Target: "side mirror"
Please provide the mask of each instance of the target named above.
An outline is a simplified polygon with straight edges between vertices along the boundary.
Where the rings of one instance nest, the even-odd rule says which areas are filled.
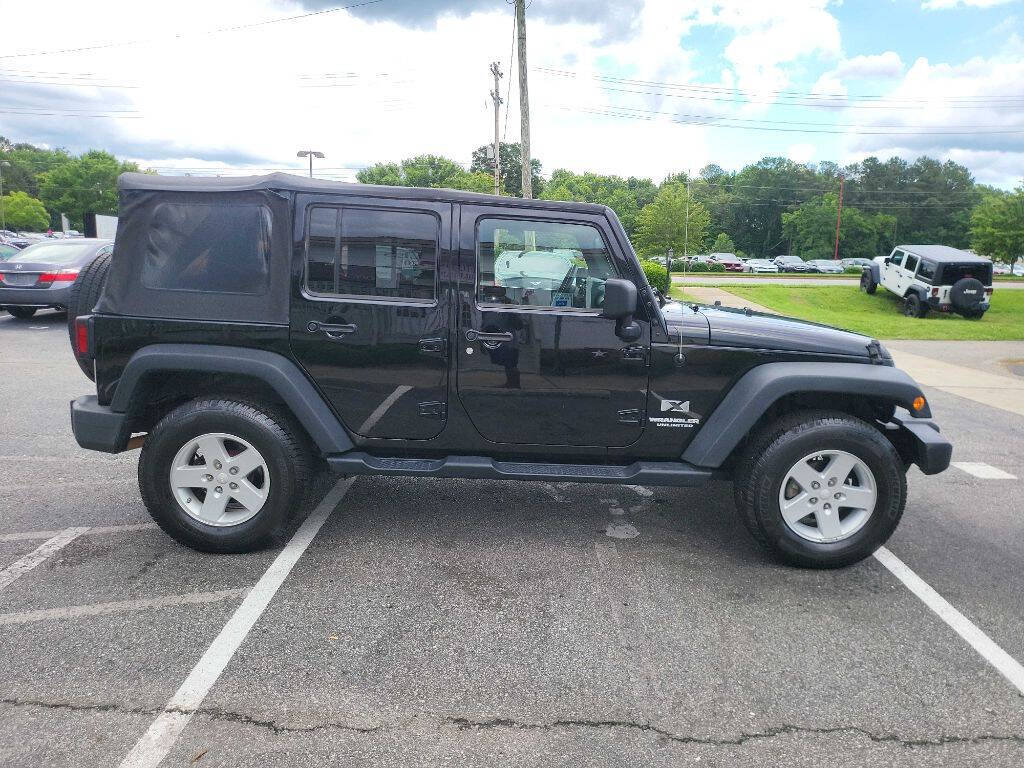
[[[619,278],[610,278],[605,283],[604,287],[605,291],[604,302],[601,316],[606,318],[619,320],[624,319],[630,319],[637,309],[638,299],[637,289],[631,281]]]
[[[602,316],[607,318],[616,320],[616,335],[626,341],[635,341],[641,338],[643,332],[641,326],[632,319],[637,308],[638,300],[637,289],[631,281],[619,278],[610,278],[605,283],[605,295]]]

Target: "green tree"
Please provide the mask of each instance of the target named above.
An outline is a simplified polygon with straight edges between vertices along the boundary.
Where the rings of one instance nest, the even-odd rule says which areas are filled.
[[[718,235],[711,247],[711,252],[720,253],[735,253],[736,249],[735,245],[729,235],[723,232]]]
[[[660,189],[655,200],[640,211],[637,222],[637,229],[633,241],[639,252],[647,257],[663,257],[671,247],[679,254],[701,252],[704,247],[711,218],[705,207],[695,200],[690,200],[684,184],[667,184]]]
[[[459,189],[482,192],[493,191],[493,180],[484,173],[468,172],[455,161],[441,156],[426,154],[403,160],[400,164],[392,163],[379,163],[357,172],[357,178],[360,183],[396,186]]]
[[[628,235],[632,236],[636,231],[637,218],[642,208],[652,202],[657,194],[657,188],[651,180],[632,177],[625,179],[618,176],[589,173],[579,174],[563,169],[556,169],[541,196],[545,199],[596,203],[610,207],[615,211]]]
[[[835,251],[835,233],[838,199],[836,194],[830,193],[802,204],[795,211],[782,214],[783,232],[792,244],[792,253],[805,260],[833,258]],[[839,236],[839,258],[874,258],[887,248],[894,220],[891,216],[884,214],[869,214],[852,207],[844,206]]]
[[[502,143],[500,145],[500,161],[499,182],[502,193],[510,196],[522,197],[522,156],[520,143]],[[493,143],[479,147],[472,152],[470,171],[487,174],[492,180],[488,191],[493,192],[493,182],[494,162],[487,154],[493,150]],[[541,175],[542,165],[538,159],[531,157],[532,179],[532,188],[534,197],[539,198],[544,190],[545,182]]]
[[[23,191],[34,197],[39,197],[39,177],[44,173],[71,160],[70,155],[63,149],[52,150],[38,148],[28,143],[15,143],[0,135],[0,159],[8,163],[3,169],[3,183],[5,191]]]
[[[1010,263],[1011,267],[1019,259],[1024,257],[1024,187],[1020,187],[1011,195],[989,195],[973,210],[971,217],[971,240],[976,252]]]
[[[102,151],[92,150],[77,158],[73,158],[40,176],[40,196],[50,212],[52,222],[59,213],[65,213],[74,228],[83,229],[85,212],[92,212],[114,215],[117,211],[117,196],[116,185],[117,177],[123,172],[138,171],[137,164],[118,161],[112,154]]]
[[[4,215],[0,218],[5,222],[7,227],[12,229],[38,232],[47,229],[50,221],[50,217],[45,207],[41,201],[30,196],[24,191],[15,191],[0,198],[0,204]]]

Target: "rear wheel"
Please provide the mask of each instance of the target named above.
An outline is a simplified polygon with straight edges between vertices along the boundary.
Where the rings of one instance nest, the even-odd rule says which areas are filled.
[[[24,320],[32,318],[36,313],[38,309],[31,307],[18,307],[10,306],[6,309],[13,317]]]
[[[870,272],[866,271],[862,273],[860,281],[860,288],[866,293],[870,295],[876,293],[877,285],[872,278]]]
[[[918,294],[914,293],[909,293],[904,300],[904,314],[909,317],[920,318],[924,317],[928,311],[927,305],[923,302]]]
[[[734,482],[736,501],[745,524],[755,538],[777,558],[794,565],[817,568],[845,567],[868,556],[888,539],[901,518],[906,500],[906,482],[901,459],[893,446],[879,431],[860,419],[841,413],[806,411],[788,415],[762,430],[749,444],[738,465]]]
[[[139,460],[139,483],[145,505],[160,527],[179,542],[197,550],[216,552],[248,552],[283,541],[291,519],[303,500],[312,462],[299,429],[287,418],[264,407],[232,400],[208,399],[186,403],[172,411],[159,422],[147,438]]]
[[[78,356],[75,341],[75,322],[78,317],[90,314],[97,303],[106,278],[112,256],[108,253],[99,256],[83,269],[73,284],[69,293],[67,313],[67,325],[72,351],[80,368],[88,378],[93,379],[93,367],[88,361]]]

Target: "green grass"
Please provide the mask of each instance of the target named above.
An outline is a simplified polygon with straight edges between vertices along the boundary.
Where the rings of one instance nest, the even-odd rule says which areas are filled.
[[[912,318],[902,315],[902,302],[880,287],[872,297],[851,286],[813,286],[762,285],[758,286],[728,286],[724,290],[785,315],[859,332],[879,339],[1011,340],[1024,340],[1024,291],[1012,290],[1002,291],[996,290],[992,298],[992,308],[979,320],[968,320],[954,314],[931,312],[924,318]]]

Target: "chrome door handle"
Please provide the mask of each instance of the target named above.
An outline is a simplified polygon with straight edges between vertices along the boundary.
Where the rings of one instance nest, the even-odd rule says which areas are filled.
[[[511,343],[514,339],[512,332],[483,332],[472,329],[468,329],[465,334],[466,339],[471,342],[478,341],[487,344]]]

